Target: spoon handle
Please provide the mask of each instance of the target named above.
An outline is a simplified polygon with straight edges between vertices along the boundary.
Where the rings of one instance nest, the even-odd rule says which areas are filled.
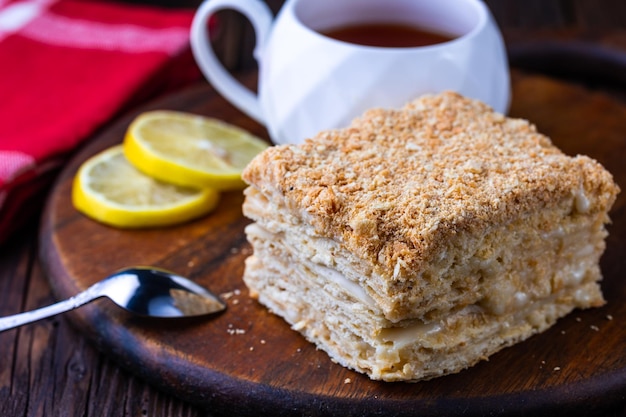
[[[51,305],[30,311],[17,314],[0,318],[0,332],[56,315],[65,312],[69,311],[85,304],[103,295],[94,289],[95,285],[74,296],[67,299]]]

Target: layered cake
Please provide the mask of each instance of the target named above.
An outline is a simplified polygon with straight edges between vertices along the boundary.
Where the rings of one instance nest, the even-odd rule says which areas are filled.
[[[604,250],[609,211],[619,190],[610,173],[597,162],[587,156],[566,156],[527,121],[503,116],[482,103],[450,92],[422,97],[400,109],[372,109],[346,128],[322,132],[300,145],[281,145],[264,150],[246,169],[242,178],[250,185],[245,191],[244,214],[254,221],[245,230],[254,252],[246,261],[244,279],[251,295],[325,352],[337,363],[368,375],[372,379],[390,381],[418,381],[461,371],[494,353],[546,329],[574,309],[600,306],[605,302],[599,284],[601,277],[599,260]]]

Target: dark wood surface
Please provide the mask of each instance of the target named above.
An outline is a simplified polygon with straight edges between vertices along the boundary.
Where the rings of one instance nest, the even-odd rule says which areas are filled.
[[[553,415],[555,406],[571,415],[586,415],[591,410],[615,408],[626,388],[626,304],[621,302],[626,296],[621,274],[626,270],[621,254],[626,246],[626,195],[622,195],[615,204],[609,247],[603,259],[604,287],[609,302],[605,307],[572,314],[545,333],[499,353],[488,361],[456,375],[417,384],[375,382],[331,362],[328,357],[249,297],[241,279],[245,258],[251,253],[242,228],[250,222],[241,214],[242,192],[226,194],[215,212],[202,219],[175,227],[146,230],[119,230],[96,223],[74,210],[70,199],[72,180],[80,164],[94,153],[120,142],[134,114],[129,114],[96,138],[67,166],[51,193],[41,229],[41,262],[57,298],[67,298],[83,290],[110,272],[129,265],[148,264],[177,271],[221,294],[230,294],[227,312],[210,319],[181,324],[138,320],[103,300],[68,315],[79,331],[111,357],[152,384],[220,415],[257,415],[261,409],[267,415],[299,415],[301,411],[318,415],[363,415],[374,408],[384,416],[412,415],[416,407],[422,416],[461,415],[474,417],[483,413]],[[531,119],[568,154],[585,153],[599,160],[614,174],[617,182],[626,184],[626,170],[623,159],[626,105],[568,83],[545,77],[514,72],[511,115]],[[183,110],[231,121],[262,136],[265,131],[234,110],[208,86],[203,84],[167,98],[149,107]]]
[[[558,143],[568,152],[584,147],[583,152],[594,155],[619,171],[625,152],[622,72],[603,72],[597,68],[618,68],[626,47],[624,2],[558,1],[537,2],[489,2],[504,30],[517,61],[536,70],[549,70],[569,81],[565,86],[551,80],[523,76],[517,79],[517,88],[538,101],[517,102],[511,112],[532,119],[545,133],[558,132]],[[147,358],[127,357],[122,365],[111,358],[123,359],[133,339],[123,339],[121,344],[100,329],[85,332],[83,317],[101,314],[119,316],[103,301],[85,309],[84,313],[59,317],[0,334],[0,416],[105,415],[193,416],[212,415],[211,411],[165,393],[161,388],[171,381],[166,373],[155,377],[151,370],[136,369]],[[581,415],[624,415],[626,406],[622,372],[626,355],[597,358],[597,352],[624,348],[623,323],[617,315],[608,321],[607,309],[623,305],[624,289],[624,263],[620,258],[625,246],[618,232],[610,237],[608,257],[602,263],[609,280],[606,289],[610,304],[606,308],[586,311],[561,322],[551,332],[555,342],[547,347],[542,335],[527,342],[525,351],[535,362],[535,368],[524,370],[526,393],[532,396],[533,387],[560,383],[563,388],[546,392],[545,406],[577,405]],[[0,248],[0,314],[5,315],[45,305],[55,301],[39,258],[38,224],[34,220],[32,225]],[[187,246],[194,236],[173,241],[166,251],[170,256],[159,255],[160,265],[173,267],[200,280],[225,268],[236,273],[242,253],[243,240],[232,240],[228,251],[202,240],[203,247]],[[207,323],[189,323],[160,331],[169,340],[193,328],[220,327],[226,340],[238,337],[229,334],[228,329],[246,329],[245,335],[256,337],[257,345],[242,343],[239,352],[219,352],[222,359],[228,353],[237,358],[238,367],[247,362],[248,368],[239,367],[241,378],[254,379],[255,355],[280,337],[264,334],[246,322],[226,323],[224,315]],[[527,43],[546,45],[545,38],[569,45],[582,45],[588,59],[556,69],[549,55],[538,63]],[[227,105],[222,105],[208,93],[195,101],[193,90],[185,100],[186,106],[199,109],[261,133],[260,128]],[[304,345],[289,339],[273,372],[280,374],[282,364],[297,362],[301,368],[312,367],[312,377],[323,377],[317,366],[324,370],[334,369],[321,353],[311,353],[317,362],[305,363],[300,360]],[[471,371],[474,376],[487,375],[493,365],[502,373],[510,372],[513,353],[505,353]],[[73,234],[70,240],[93,245],[95,252],[108,256],[124,252],[111,250],[100,244],[100,236],[93,231]],[[478,407],[479,413],[492,416],[511,407],[510,403],[489,400],[478,396],[470,406]],[[198,401],[197,396],[212,397],[216,392],[197,392],[192,374],[186,380],[173,382],[191,388],[178,394]],[[483,388],[487,396],[497,390],[498,381],[473,378],[464,389]],[[230,194],[216,217],[229,224],[238,213],[223,208],[237,203],[239,196]],[[77,269],[88,272],[87,280],[110,270],[101,264],[84,260]],[[130,245],[136,256],[144,256],[141,263],[157,262],[149,247]],[[230,310],[255,308],[243,294],[230,299]],[[624,200],[622,196],[616,208],[614,228],[620,229],[624,222]],[[354,382],[338,388],[338,392],[348,396],[358,389],[357,382],[367,382],[350,374]],[[241,403],[232,403],[236,408],[276,383],[268,380],[258,391],[249,391]],[[152,345],[148,347],[154,358],[168,357],[171,351]],[[562,346],[559,342],[562,331],[575,337],[577,345]],[[583,355],[587,360],[573,368],[563,361]],[[104,354],[93,346],[118,345],[118,350]],[[228,291],[240,285],[221,282],[214,291]],[[153,325],[142,323],[141,332],[160,333]],[[207,356],[221,347],[202,342]],[[412,387],[427,396],[430,382]],[[235,222],[234,228],[220,228],[228,237],[242,224]],[[576,70],[578,65],[599,71],[587,77],[588,71]],[[461,384],[463,375],[449,377],[451,383]],[[110,266],[126,258],[117,255],[110,259]],[[370,399],[369,409],[376,413],[376,398]],[[459,388],[453,398],[463,400],[463,390]],[[139,323],[123,316],[124,321],[135,327]],[[592,90],[581,89],[573,83],[587,84]],[[242,394],[226,389],[218,395]],[[583,143],[575,139],[584,133],[588,139]],[[217,225],[217,219],[198,222]],[[606,389],[605,395],[598,397],[598,389]],[[193,257],[198,253],[204,254],[202,261]],[[442,403],[439,409],[445,413],[447,405]],[[49,263],[44,267],[50,271],[55,267]],[[582,41],[571,42],[573,34]],[[155,231],[141,234],[155,237]],[[175,233],[171,229],[157,235]],[[323,410],[323,400],[315,406]],[[607,137],[612,147],[603,144]],[[582,387],[574,383],[586,380]],[[431,406],[440,400],[433,397]],[[44,253],[50,245],[40,247]],[[445,385],[443,378],[436,385]],[[562,56],[573,57],[568,51]],[[588,48],[589,44],[603,48]]]

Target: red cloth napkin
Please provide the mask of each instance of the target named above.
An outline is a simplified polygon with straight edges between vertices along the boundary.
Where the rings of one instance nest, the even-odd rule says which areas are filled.
[[[109,2],[98,2],[74,0],[0,0],[0,243],[22,222],[28,219],[29,212],[37,213],[41,207],[41,193],[50,183],[52,175],[67,159],[71,152],[84,140],[122,111],[156,95],[200,79],[189,46],[189,30],[194,10],[176,10]]]

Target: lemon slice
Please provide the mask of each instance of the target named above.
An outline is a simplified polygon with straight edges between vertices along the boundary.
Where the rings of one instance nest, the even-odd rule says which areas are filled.
[[[150,111],[139,115],[129,126],[124,141],[124,152],[129,161],[141,171],[155,178],[180,185],[200,188],[207,187],[223,190],[243,189],[246,185],[241,178],[242,171],[254,157],[268,146],[266,142],[235,126],[213,119],[189,113],[170,111]]]
[[[105,224],[125,228],[136,228],[173,225],[199,217],[214,209],[219,199],[219,192],[212,189],[196,189],[165,183],[145,175],[132,166],[124,156],[122,144],[101,152],[83,163],[74,178],[72,193],[72,201],[76,209],[88,216]]]

